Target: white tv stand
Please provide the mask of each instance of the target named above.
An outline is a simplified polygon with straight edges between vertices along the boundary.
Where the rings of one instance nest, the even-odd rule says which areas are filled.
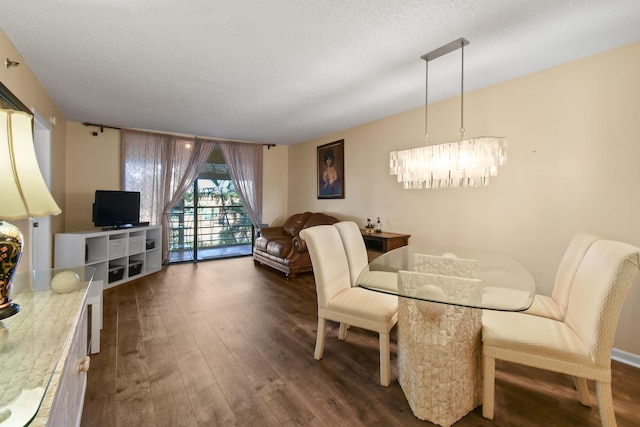
[[[162,264],[161,244],[162,232],[161,226],[141,226],[112,230],[102,230],[65,233],[56,233],[55,238],[55,246],[54,267],[66,267],[91,266],[96,269],[94,280],[103,280],[104,290],[161,270]]]

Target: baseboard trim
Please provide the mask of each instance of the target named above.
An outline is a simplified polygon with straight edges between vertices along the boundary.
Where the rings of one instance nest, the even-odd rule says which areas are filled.
[[[622,363],[638,368],[640,368],[640,355],[630,353],[614,348],[611,353],[611,358]]]

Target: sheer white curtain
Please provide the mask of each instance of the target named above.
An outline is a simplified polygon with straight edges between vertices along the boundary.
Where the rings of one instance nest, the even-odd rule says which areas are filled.
[[[196,139],[188,139],[176,137],[173,144],[174,152],[172,163],[172,169],[171,178],[166,181],[166,202],[164,206],[162,225],[163,225],[163,236],[166,236],[167,248],[163,247],[163,253],[168,264],[169,258],[169,253],[170,217],[172,207],[176,205],[182,198],[187,189],[191,186],[196,179],[206,163],[217,142],[208,140]]]
[[[255,227],[258,228],[262,222],[262,202],[263,148],[261,144],[256,144],[232,142],[223,142],[219,142],[222,152],[235,188],[247,213]]]
[[[197,177],[207,160],[216,142],[196,139],[122,129],[121,133],[122,183],[123,190],[141,192],[141,208],[140,217],[141,221],[148,221],[152,224],[161,224],[163,229],[162,249],[163,253],[163,262],[167,263],[169,259],[169,211],[180,199],[188,187]]]
[[[171,135],[133,131],[122,129],[121,134],[121,157],[122,189],[130,191],[141,191],[141,206],[140,217],[141,221],[148,221],[152,224],[161,224],[164,207],[163,198],[166,169],[169,163],[169,150],[173,139]]]

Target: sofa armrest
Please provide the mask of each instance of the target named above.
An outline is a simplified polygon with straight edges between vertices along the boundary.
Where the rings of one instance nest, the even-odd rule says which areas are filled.
[[[292,241],[295,248],[298,253],[302,253],[307,252],[307,248],[306,241],[301,238],[299,237],[301,236],[295,236]]]

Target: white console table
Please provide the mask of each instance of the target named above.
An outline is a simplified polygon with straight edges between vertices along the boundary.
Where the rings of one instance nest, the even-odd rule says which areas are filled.
[[[0,427],[25,426],[80,426],[89,362],[88,330],[89,320],[88,309],[89,295],[101,295],[102,282],[93,281],[94,268],[83,266],[42,271],[18,273],[14,277],[12,298],[20,307],[20,312],[3,320],[0,332],[0,357],[2,373],[0,377]],[[78,274],[80,281],[78,288],[68,293],[56,293],[51,288],[51,280],[57,273],[70,270]],[[98,329],[101,324],[101,303],[94,298],[91,313],[91,321]],[[99,336],[90,338],[99,340]]]

